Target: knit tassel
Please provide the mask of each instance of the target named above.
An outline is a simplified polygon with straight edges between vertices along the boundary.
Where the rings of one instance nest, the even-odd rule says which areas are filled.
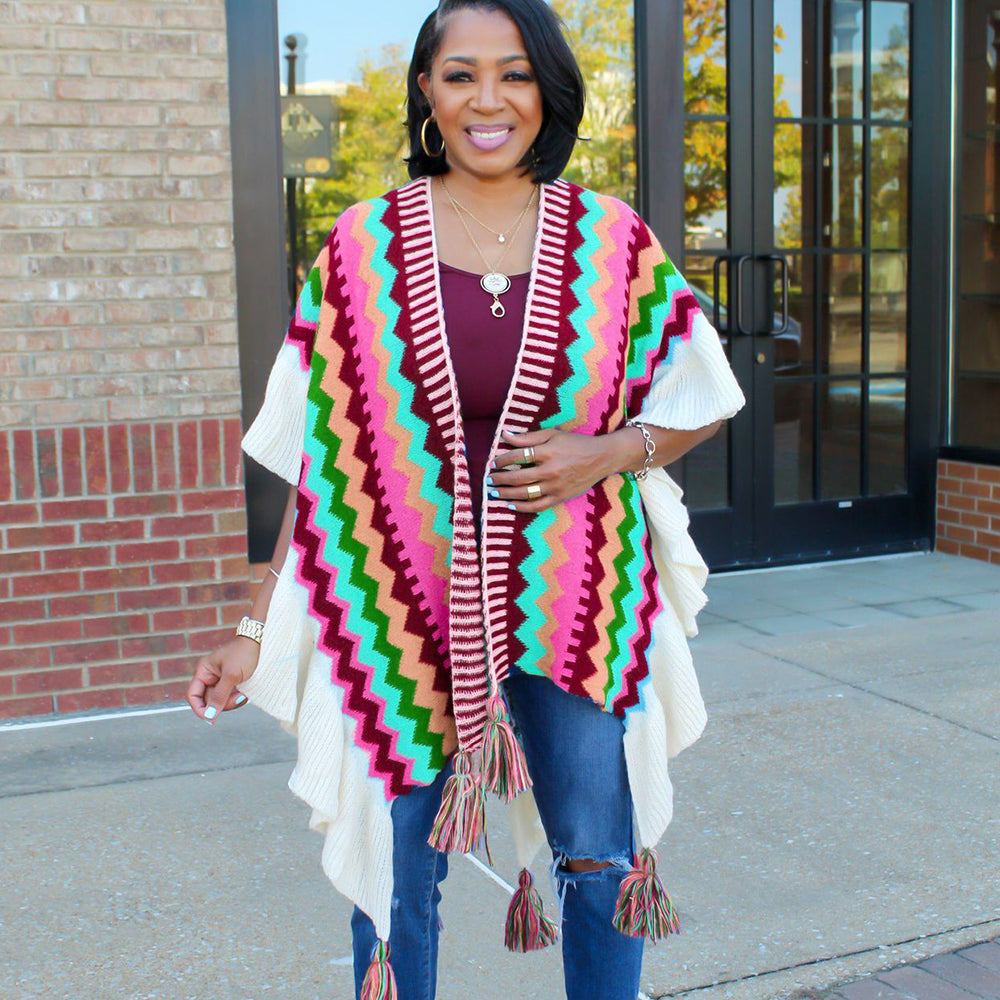
[[[439,810],[428,841],[432,847],[445,852],[459,851],[468,852],[475,850],[485,838],[485,793],[480,774],[473,774],[472,761],[468,751],[459,750],[455,757],[454,772],[446,781]],[[486,848],[489,857],[488,842]]]
[[[524,752],[514,733],[502,698],[494,694],[488,701],[489,718],[485,726],[483,753],[483,780],[486,788],[508,803],[532,784],[528,771]]]
[[[399,995],[395,977],[389,962],[390,949],[388,943],[378,940],[373,958],[366,972],[362,985],[360,996],[360,1000],[398,1000]]]
[[[671,900],[656,872],[656,853],[650,849],[642,849],[636,857],[635,866],[622,881],[613,924],[621,933],[636,937],[648,936],[653,942],[671,933],[679,933],[679,921]]]
[[[554,943],[558,936],[558,926],[544,914],[542,898],[533,886],[533,877],[527,869],[522,869],[519,876],[519,886],[512,898],[508,911],[505,930],[505,947],[513,952],[527,952],[542,949]]]

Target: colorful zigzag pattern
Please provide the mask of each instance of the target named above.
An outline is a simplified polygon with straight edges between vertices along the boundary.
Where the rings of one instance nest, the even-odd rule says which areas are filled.
[[[660,609],[650,545],[635,481],[616,475],[540,515],[521,515],[494,504],[485,511],[481,561],[474,545],[462,431],[440,300],[428,178],[351,207],[337,220],[305,284],[285,341],[297,346],[308,383],[306,426],[293,544],[298,559],[296,579],[308,592],[308,610],[320,625],[318,643],[332,663],[330,682],[342,689],[344,710],[354,721],[355,742],[367,755],[370,776],[383,782],[387,799],[432,782],[460,741],[466,745],[483,721],[489,687],[515,664],[620,716],[640,705],[654,618]],[[559,180],[544,187],[522,351],[500,425],[515,430],[554,426],[592,435],[614,431],[628,412],[638,413],[656,367],[671,364],[676,343],[689,338],[699,305],[638,214],[621,202]]]

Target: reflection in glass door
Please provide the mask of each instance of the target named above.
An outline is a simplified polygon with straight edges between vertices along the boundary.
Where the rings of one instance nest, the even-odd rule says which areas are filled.
[[[750,403],[729,428],[672,470],[685,489],[698,542],[714,565],[760,564],[905,546],[915,523],[908,457],[908,409],[911,374],[909,296],[912,3],[908,0],[754,0],[753,4],[685,2],[685,249],[683,269],[707,315],[713,316]]]
[[[905,446],[908,252],[907,199],[909,164],[909,4],[892,0],[823,0],[818,23],[806,23],[817,5],[811,0],[777,0],[774,5],[774,148],[773,247],[788,262],[789,329],[774,336],[774,502],[780,504],[843,499],[906,492]]]
[[[758,467],[771,489],[760,485],[755,525],[757,547],[778,559],[801,553],[832,554],[892,540],[891,505],[877,499],[907,495],[908,324],[911,6],[907,0],[774,0],[757,14],[756,29],[772,38],[773,94],[759,128],[758,151],[772,133],[770,164],[754,181],[757,204],[773,206],[769,217],[761,211],[755,219],[755,251],[764,265],[754,289],[762,304],[754,307],[755,335],[754,395],[765,395],[774,409],[768,418],[761,407],[755,415],[755,441],[770,434],[770,473]]]

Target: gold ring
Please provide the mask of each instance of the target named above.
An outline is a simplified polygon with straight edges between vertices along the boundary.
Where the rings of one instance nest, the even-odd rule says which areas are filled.
[[[535,499],[542,495],[542,487],[538,484],[530,484],[527,488],[528,499]]]
[[[524,461],[527,463],[533,463],[534,461],[535,452],[533,447],[528,447],[524,449]]]

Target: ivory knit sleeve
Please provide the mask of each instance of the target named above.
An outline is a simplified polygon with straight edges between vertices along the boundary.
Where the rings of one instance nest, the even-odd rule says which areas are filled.
[[[243,452],[294,486],[299,482],[304,444],[307,398],[310,376],[310,360],[315,339],[323,291],[322,286],[323,262],[328,250],[325,246],[305,283],[297,303],[295,312],[271,369],[262,406],[242,439]]]

